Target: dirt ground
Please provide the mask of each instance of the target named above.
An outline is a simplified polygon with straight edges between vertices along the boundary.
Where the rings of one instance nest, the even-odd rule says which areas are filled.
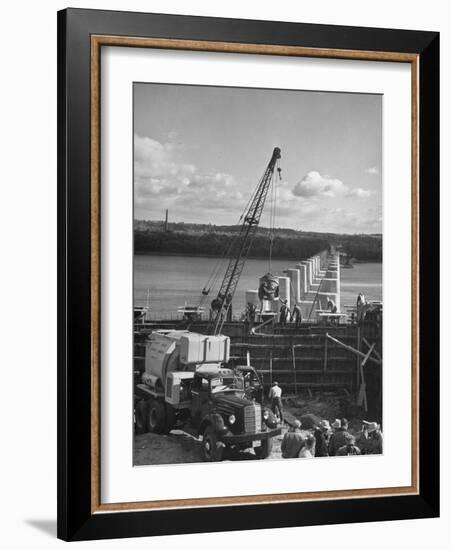
[[[179,430],[173,430],[169,435],[160,435],[149,433],[134,436],[134,465],[191,463],[202,462],[202,456],[201,441]],[[303,415],[308,414],[331,421],[336,418],[346,416],[350,421],[350,431],[357,430],[362,422],[357,410],[353,410],[346,399],[332,395],[319,398],[288,398],[284,400],[284,411],[286,422],[282,427],[282,433],[273,439],[273,447],[271,455],[268,459],[273,460],[281,459],[281,442],[284,434],[288,428],[288,424],[295,419],[301,419]],[[256,460],[255,454],[251,449],[235,454],[226,454],[223,460]]]
[[[151,433],[136,435],[134,441],[134,465],[190,463],[202,462],[202,452],[200,439],[196,439],[179,430],[173,430],[169,435],[159,435]],[[225,454],[224,460],[257,460],[255,452],[249,449],[238,453],[230,454]],[[281,441],[287,428],[285,425],[282,429],[282,434],[273,438],[273,449],[269,459],[281,459]]]

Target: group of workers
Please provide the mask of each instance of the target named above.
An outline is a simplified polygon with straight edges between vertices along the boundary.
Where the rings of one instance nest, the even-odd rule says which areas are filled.
[[[288,430],[283,437],[281,448],[283,458],[300,458],[355,455],[366,454],[382,454],[383,440],[381,429],[377,422],[362,421],[361,430],[354,436],[349,429],[349,424],[347,418],[336,419],[330,424],[328,420],[324,419],[314,426],[306,430],[301,430],[302,424],[298,419],[292,421]],[[284,417],[282,399],[282,389],[275,380],[272,385],[268,396],[271,402],[271,409],[279,422],[284,423]]]
[[[288,306],[288,302],[285,298],[282,302],[279,313],[279,323],[282,325],[286,325],[290,321],[297,326],[301,325],[302,319],[302,314],[299,302],[294,303],[293,309],[291,312]],[[333,299],[329,296],[327,296],[326,310],[333,314],[337,313],[337,307]]]
[[[378,423],[374,422],[363,421],[360,431],[354,436],[349,430],[348,421],[344,418],[334,420],[331,425],[328,420],[321,420],[320,424],[309,430],[301,431],[302,424],[299,420],[294,420],[283,438],[281,448],[283,458],[297,458],[358,455],[382,454],[383,446],[383,437]]]
[[[279,313],[279,323],[285,326],[289,320],[297,326],[301,325],[302,319],[302,314],[300,306],[296,301],[291,312],[287,304],[287,300],[283,300]]]
[[[296,326],[300,326],[302,322],[302,312],[299,302],[294,302],[293,309],[290,310],[287,299],[283,300],[279,299],[281,303],[279,314],[279,323],[282,325],[287,325],[287,323],[291,323]],[[251,323],[255,322],[255,317],[257,313],[257,307],[254,303],[249,302],[243,315],[244,321]],[[333,299],[329,296],[327,296],[326,310],[333,314],[337,313],[337,307]]]

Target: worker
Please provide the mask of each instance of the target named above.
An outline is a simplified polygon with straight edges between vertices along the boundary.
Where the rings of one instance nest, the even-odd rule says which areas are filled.
[[[345,444],[337,450],[336,456],[340,456],[359,455],[361,454],[361,450],[356,446],[356,442],[355,437],[348,433],[344,435]]]
[[[289,310],[288,306],[287,305],[287,301],[286,299],[282,301],[282,305],[280,309],[279,320],[280,324],[285,325],[287,321]]]
[[[356,307],[357,315],[357,322],[359,322],[363,321],[365,316],[366,310],[366,300],[365,296],[361,293],[359,293],[357,299]]]
[[[328,448],[329,456],[336,456],[337,452],[342,446],[346,444],[345,437],[348,433],[348,423],[347,419],[343,418],[341,419],[336,419],[332,424],[333,432],[330,438]]]
[[[257,308],[255,304],[253,303],[249,303],[248,306],[248,312],[250,322],[252,322],[252,324],[255,320],[255,316]]]
[[[314,430],[313,434],[315,438],[315,457],[323,457],[329,455],[328,450],[328,446],[331,435],[331,428],[329,422],[326,420],[321,420],[318,426]]]
[[[282,390],[279,386],[277,381],[274,381],[271,388],[269,392],[269,398],[271,401],[271,408],[276,417],[282,422],[284,421],[283,414],[283,408],[281,396],[282,394]]]
[[[301,458],[313,458],[315,455],[315,437],[311,434],[310,434],[305,438],[304,443],[298,455],[300,459]]]
[[[248,302],[245,312],[245,321],[249,323],[249,331],[251,331],[254,323],[255,321],[256,309],[256,305],[250,302]]]
[[[332,313],[337,313],[337,307],[333,299],[329,296],[327,296],[327,302],[326,309]]]
[[[371,422],[363,421],[362,432],[361,430],[360,436],[357,440],[357,444],[361,450],[362,454],[382,454],[383,450],[383,437],[380,428],[379,424],[376,422]]]
[[[297,458],[304,444],[304,439],[302,433],[300,432],[301,424],[300,420],[294,420],[285,434],[282,440],[281,446],[282,458]]]
[[[293,310],[291,314],[291,319],[293,323],[294,323],[296,327],[300,325],[302,321],[302,314],[301,309],[297,301],[294,305]]]

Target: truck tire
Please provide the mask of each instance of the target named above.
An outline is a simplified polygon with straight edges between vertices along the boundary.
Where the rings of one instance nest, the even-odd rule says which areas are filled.
[[[166,403],[165,406],[166,419],[165,422],[165,428],[164,433],[169,433],[174,426],[176,421],[175,416],[175,412],[172,406]]]
[[[254,451],[258,459],[265,459],[269,457],[272,451],[272,437],[261,441],[261,446],[259,447],[255,447]]]
[[[212,426],[207,426],[204,432],[203,437],[202,445],[203,453],[204,460],[208,462],[221,461],[223,457],[223,446],[218,444],[218,439],[215,431]]]
[[[150,432],[159,434],[164,433],[166,425],[166,416],[164,404],[160,400],[152,399],[149,406],[147,420],[148,431]]]
[[[147,403],[143,398],[136,403],[135,408],[135,434],[142,434],[147,432],[147,423],[148,405]]]

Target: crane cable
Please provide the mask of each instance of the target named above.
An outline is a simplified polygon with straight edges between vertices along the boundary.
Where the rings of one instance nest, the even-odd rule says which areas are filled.
[[[276,217],[277,209],[277,193],[278,189],[277,184],[277,175],[281,181],[281,170],[279,161],[277,160],[275,169],[272,175],[271,184],[271,198],[270,217],[269,240],[270,238],[269,251],[269,273],[271,273],[272,263],[272,257],[273,247],[275,235]]]

